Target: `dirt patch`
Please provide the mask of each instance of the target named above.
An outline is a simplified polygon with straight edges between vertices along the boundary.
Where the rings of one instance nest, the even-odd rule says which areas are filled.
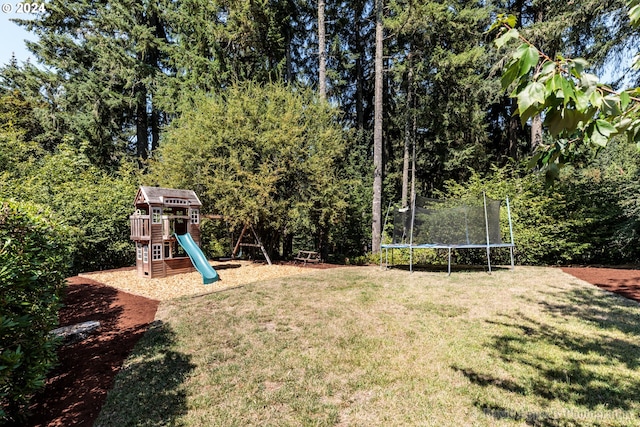
[[[31,426],[91,426],[97,417],[111,387],[115,376],[137,342],[154,318],[159,302],[118,290],[85,277],[77,277],[69,278],[65,301],[65,306],[59,313],[60,325],[65,326],[96,319],[101,324],[97,332],[84,341],[61,347],[58,351],[59,364],[50,374],[44,390],[33,398],[30,410],[33,414],[28,423]]]
[[[607,268],[599,267],[563,267],[562,271],[608,291],[614,292],[627,298],[640,302],[640,270],[636,269]]]

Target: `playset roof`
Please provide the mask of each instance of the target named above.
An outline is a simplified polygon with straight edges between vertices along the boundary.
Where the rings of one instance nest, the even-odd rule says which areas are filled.
[[[156,206],[159,205],[171,204],[170,199],[178,199],[186,201],[190,207],[201,207],[202,204],[196,194],[193,190],[179,189],[174,189],[150,186],[140,186],[134,202],[136,206],[143,204]]]

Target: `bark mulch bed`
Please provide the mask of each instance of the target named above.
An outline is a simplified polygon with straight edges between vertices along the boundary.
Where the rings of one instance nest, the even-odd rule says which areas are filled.
[[[100,328],[86,340],[62,347],[58,351],[59,364],[49,376],[44,390],[36,396],[30,408],[33,414],[28,423],[31,426],[90,426],[97,417],[116,374],[136,343],[145,332],[149,323],[153,321],[159,302],[154,300],[124,292],[88,278],[76,276],[68,279],[67,293],[64,301],[65,305],[59,314],[60,325],[65,326],[91,320],[100,321]]]
[[[610,292],[614,292],[627,298],[640,302],[640,269],[609,267],[563,267],[562,271]]]
[[[60,325],[64,326],[90,320],[98,320],[102,324],[97,333],[84,341],[59,348],[59,366],[52,372],[43,392],[37,395],[30,408],[33,414],[29,421],[29,426],[91,426],[98,415],[120,367],[148,326],[153,321],[159,304],[158,300],[136,295],[94,280],[96,276],[87,275],[70,278],[64,307],[60,314]],[[640,302],[640,270],[628,269],[567,267],[562,271],[602,288]],[[325,263],[318,268],[330,268]]]

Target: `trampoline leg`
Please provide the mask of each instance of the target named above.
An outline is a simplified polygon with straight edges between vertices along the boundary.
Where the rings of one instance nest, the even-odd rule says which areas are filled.
[[[489,270],[488,273],[490,274],[492,273],[491,269],[490,254],[490,248],[491,247],[487,246],[487,254],[488,270]]]
[[[448,276],[452,275],[451,274],[451,252],[452,252],[451,248],[448,248]]]
[[[511,267],[512,271],[515,270],[514,257],[514,249],[512,245],[510,248],[511,263]]]
[[[411,274],[413,272],[412,263],[412,255],[413,249],[414,248],[410,247],[410,270]]]

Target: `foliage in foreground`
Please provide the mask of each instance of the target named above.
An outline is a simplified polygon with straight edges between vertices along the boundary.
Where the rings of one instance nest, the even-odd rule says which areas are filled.
[[[312,425],[443,425],[508,426],[529,421],[532,425],[639,426],[640,405],[635,397],[640,386],[638,363],[639,304],[587,285],[555,269],[520,267],[513,271],[498,270],[492,275],[476,272],[432,273],[395,270],[381,271],[375,267],[348,267],[248,285],[197,298],[186,298],[167,303],[163,323],[143,338],[118,375],[96,426],[146,425],[225,426],[271,425],[289,426]]]
[[[588,148],[602,149],[616,135],[625,135],[628,141],[640,146],[640,87],[616,91],[609,85],[601,83],[598,77],[589,71],[589,62],[582,58],[564,57],[562,53],[545,53],[533,42],[524,37],[516,27],[517,17],[500,14],[489,31],[498,30],[498,36],[494,42],[499,49],[514,40],[520,44],[510,55],[501,79],[503,90],[510,90],[510,97],[517,99],[517,112],[523,125],[536,116],[544,118],[543,124],[553,139],[552,143],[539,146],[531,164],[546,167],[550,180],[557,178],[559,169],[566,164],[572,162]],[[640,2],[636,0],[627,0],[629,22],[635,28],[640,27]],[[640,55],[635,56],[633,68],[640,69]]]
[[[32,394],[44,385],[45,376],[55,362],[55,339],[48,333],[58,323],[58,310],[61,304],[60,295],[70,263],[71,243],[68,229],[55,220],[49,210],[33,204],[10,201],[0,198],[0,422],[16,421],[24,415],[24,410]]]

